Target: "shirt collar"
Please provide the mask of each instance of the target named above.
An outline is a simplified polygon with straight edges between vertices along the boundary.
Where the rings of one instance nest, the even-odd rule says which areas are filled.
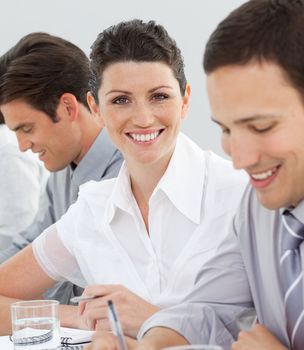
[[[130,179],[129,173],[126,164],[124,160],[121,167],[118,175],[115,181],[113,190],[111,195],[109,199],[110,206],[109,206],[107,211],[108,219],[108,223],[112,220],[115,214],[116,209],[119,208],[126,212],[130,212],[131,209],[130,202],[133,198],[133,194],[131,190]]]
[[[111,141],[105,128],[98,135],[88,151],[74,170],[69,166],[72,176],[72,180],[75,185],[79,186],[83,183],[87,181],[88,177],[91,180],[99,181],[104,173],[108,167],[109,163],[117,150]]]
[[[180,133],[175,149],[167,169],[153,193],[150,200],[158,195],[164,193],[178,210],[195,223],[199,225],[201,218],[201,209],[203,197],[205,172],[206,167],[204,153],[198,146],[182,133]],[[124,162],[116,179],[113,191],[110,199],[111,207],[108,212],[108,217],[109,223],[113,218],[117,207],[129,213],[132,208],[130,201],[135,200],[131,190],[129,173],[126,164]]]
[[[295,208],[291,210],[291,212],[300,222],[304,224],[304,200],[302,200]]]
[[[152,196],[156,194],[158,190],[162,190],[167,196],[176,208],[192,221],[197,224],[199,224],[201,220],[201,210],[205,180],[206,163],[204,153],[197,145],[186,136],[180,132],[175,149],[167,169],[164,175],[155,189]]]

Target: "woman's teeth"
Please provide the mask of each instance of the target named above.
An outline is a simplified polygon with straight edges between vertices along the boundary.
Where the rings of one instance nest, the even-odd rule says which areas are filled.
[[[155,139],[160,133],[160,131],[158,131],[148,134],[139,134],[131,133],[129,134],[132,138],[133,139],[137,141],[143,142],[147,142]]]

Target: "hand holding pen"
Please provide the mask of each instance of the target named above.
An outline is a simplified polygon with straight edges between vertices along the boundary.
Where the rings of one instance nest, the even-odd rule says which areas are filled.
[[[101,349],[105,348],[106,350],[110,345],[112,349],[114,343],[118,350],[128,350],[128,348],[122,329],[118,314],[116,309],[112,301],[109,299],[107,303],[108,307],[108,317],[111,327],[113,335],[107,332],[103,332],[97,331],[93,339],[93,343],[87,347],[88,350]],[[73,298],[74,302],[87,301],[94,299],[94,296],[88,297],[83,296],[81,297]],[[131,340],[129,337],[129,342],[131,342],[131,348],[137,344],[136,340]],[[116,340],[114,337],[115,334]]]
[[[112,301],[108,299],[107,305],[108,303],[108,318],[110,322],[112,332],[117,338],[119,343],[120,349],[121,350],[127,350],[127,346],[126,342],[124,338],[122,327],[119,319],[117,311]],[[90,296],[89,295],[85,296],[74,297],[69,300],[73,303],[78,303],[82,301],[87,301],[92,300],[98,297],[99,296]]]
[[[112,332],[117,338],[118,339],[119,347],[120,350],[128,350],[126,342],[124,336],[118,313],[111,299],[107,301],[108,311],[108,317],[110,324]],[[99,296],[88,295],[84,295],[82,296],[74,297],[69,300],[73,303],[78,303],[84,301],[89,301],[94,299],[98,297]]]
[[[118,314],[116,310],[115,306],[111,300],[109,300],[108,303],[108,316],[111,325],[112,331],[117,337],[119,344],[120,350],[127,350],[127,346],[122,329]]]
[[[84,348],[87,350],[106,350],[110,349],[121,350],[117,337],[116,337],[111,333],[104,331],[96,331],[95,335],[93,337],[93,341],[89,345]],[[127,337],[125,337],[127,343],[128,349],[129,350],[133,349],[140,350],[146,350],[149,349],[145,346],[140,346],[140,344],[134,339]]]
[[[143,322],[160,309],[154,305],[153,305],[129,290],[125,287],[120,285],[91,285],[85,288],[84,296],[74,298],[75,302],[80,302],[79,311],[80,320],[79,327],[87,329],[97,329],[108,331],[112,330],[108,318],[108,308],[107,301],[110,300],[115,304],[116,309],[121,316],[121,325],[125,335],[135,338]]]

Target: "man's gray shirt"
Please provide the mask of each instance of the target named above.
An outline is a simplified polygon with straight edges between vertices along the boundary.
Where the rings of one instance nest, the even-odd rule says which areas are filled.
[[[201,278],[195,290],[186,299],[191,302],[161,311],[145,322],[139,333],[139,338],[149,329],[156,326],[163,326],[172,328],[179,332],[192,343],[209,343],[216,342],[226,349],[230,349],[231,343],[236,335],[235,318],[241,307],[247,302],[253,301],[258,317],[259,323],[265,325],[286,347],[290,346],[287,334],[284,310],[284,298],[279,278],[280,274],[279,265],[279,243],[281,228],[281,210],[268,210],[260,204],[253,189],[249,186],[245,193],[233,223],[231,233],[219,249],[219,255],[215,256],[210,263],[202,268]],[[304,224],[304,200],[291,212]],[[300,250],[303,272],[304,270],[304,243],[300,245]],[[249,284],[250,292],[246,286],[246,279]]]
[[[51,173],[47,183],[46,191],[40,202],[38,212],[32,224],[24,231],[17,235],[10,247],[0,253],[0,263],[14,255],[28,245],[48,227],[57,221],[68,210],[69,206],[77,200],[79,187],[82,184],[90,180],[100,181],[99,180],[116,177],[118,173],[123,160],[122,156],[112,143],[105,129],[103,129],[81,161],[73,171],[71,164],[59,172]],[[67,303],[73,294],[73,285],[67,282],[57,284],[55,288],[47,292],[45,296],[48,298],[53,298],[58,300],[62,303]],[[75,288],[77,294],[81,293],[80,289]]]

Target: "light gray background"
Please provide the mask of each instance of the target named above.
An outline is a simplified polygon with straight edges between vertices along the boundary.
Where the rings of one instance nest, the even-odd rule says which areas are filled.
[[[6,1],[2,0],[0,25],[1,41],[0,54],[4,53],[24,35],[34,31],[45,31],[72,41],[80,47],[88,54],[90,50],[90,45],[95,39],[98,33],[107,27],[120,21],[136,18],[147,20],[152,19],[165,26],[169,33],[177,42],[182,51],[186,66],[186,76],[192,87],[191,105],[188,117],[184,122],[183,131],[192,138],[204,149],[211,149],[217,153],[223,155],[220,145],[220,129],[210,121],[210,112],[205,89],[205,78],[201,66],[202,56],[207,39],[218,23],[232,10],[246,1],[243,0],[150,0],[110,0],[106,1],[100,0],[14,0]]]

